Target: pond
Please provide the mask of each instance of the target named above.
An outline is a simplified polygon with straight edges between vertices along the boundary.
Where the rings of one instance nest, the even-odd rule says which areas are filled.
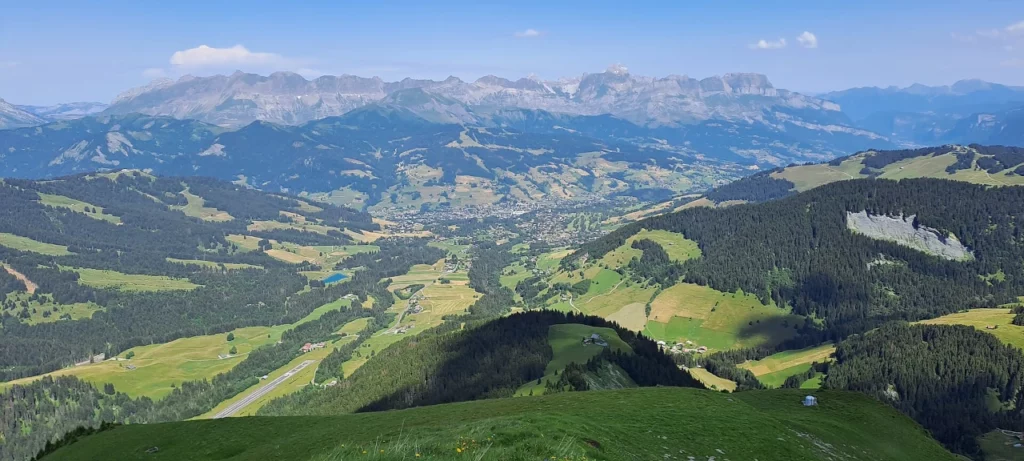
[[[341,281],[348,277],[344,274],[340,273],[335,273],[322,280],[325,285]]]

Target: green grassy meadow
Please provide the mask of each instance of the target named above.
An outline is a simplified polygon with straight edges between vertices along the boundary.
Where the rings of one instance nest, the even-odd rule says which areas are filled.
[[[277,459],[326,461],[356,459],[535,460],[710,459],[777,461],[832,459],[856,460],[957,460],[908,418],[864,395],[842,392],[818,392],[819,406],[805,409],[799,403],[806,391],[771,390],[730,394],[683,388],[645,388],[607,391],[576,392],[526,398],[499,399],[431,406],[405,410],[324,417],[256,417],[123,426],[82,439],[44,458],[48,461],[69,461],[103,459],[136,460],[263,460]],[[160,449],[153,454],[145,451],[155,446]]]
[[[230,221],[234,219],[231,215],[224,211],[205,206],[205,200],[201,197],[192,193],[187,188],[180,193],[186,198],[187,204],[183,206],[173,206],[172,208],[182,211],[185,215],[206,221],[217,222],[221,222]]]
[[[65,368],[48,374],[53,376],[66,375],[76,376],[99,387],[106,383],[113,383],[116,389],[133,397],[146,396],[157,400],[170,393],[174,386],[184,381],[207,379],[229,370],[239,363],[253,349],[279,340],[283,332],[294,327],[317,319],[327,312],[350,306],[351,300],[340,299],[314,309],[311,313],[294,323],[269,327],[263,326],[241,328],[232,331],[235,340],[227,342],[227,333],[182,338],[171,342],[136,347],[122,353],[116,359],[81,366]],[[297,379],[307,377],[300,372],[290,383],[309,383],[316,367],[308,367],[302,371],[310,374],[304,382]],[[15,384],[23,384],[40,378],[35,376],[0,384],[0,389]],[[293,391],[298,387],[281,385],[273,394],[279,397],[284,390]],[[236,347],[238,354],[227,358],[218,358],[219,354],[227,356],[232,346]],[[282,373],[292,368],[293,364],[275,372]],[[130,359],[125,358],[132,351],[135,355]],[[309,353],[302,357],[310,358]],[[129,365],[136,367],[130,370]]]
[[[169,262],[190,265],[197,265],[204,268],[217,269],[223,267],[228,270],[255,269],[263,269],[262,266],[240,263],[225,263],[192,259],[187,259],[165,258]]]
[[[0,245],[18,250],[38,253],[53,256],[64,256],[72,254],[66,246],[46,243],[8,233],[0,233]]]
[[[765,385],[771,387],[780,387],[788,377],[807,371],[811,366],[813,362],[826,362],[835,351],[835,345],[826,344],[820,346],[797,350],[785,351],[777,353],[760,360],[741,363],[739,367],[749,370]]]
[[[229,370],[239,363],[247,353],[259,346],[277,341],[285,328],[279,327],[249,327],[233,330],[234,341],[226,341],[227,333],[184,338],[166,343],[135,347],[119,355],[117,359],[63,369],[50,373],[51,376],[72,375],[101,387],[105,383],[113,383],[116,389],[133,397],[145,396],[155,399],[159,399],[169,394],[177,384],[186,381],[209,378]],[[38,379],[38,375],[0,384],[6,386],[25,383]],[[238,355],[222,359],[217,355],[227,355],[232,346],[237,347]],[[125,358],[131,351],[135,355],[130,359]],[[130,370],[129,365],[136,367]]]
[[[84,214],[91,218],[109,222],[113,224],[119,224],[122,222],[120,217],[105,213],[104,208],[82,201],[65,196],[39,193],[41,203],[49,206],[69,209],[76,212]]]
[[[924,324],[954,324],[967,325],[995,336],[1005,343],[1024,350],[1024,327],[1011,324],[1014,315],[1009,308],[979,308],[918,322]],[[995,329],[988,329],[987,326],[995,326]]]
[[[26,319],[22,319],[22,322],[31,325],[42,323],[59,321],[64,314],[69,315],[71,320],[75,320],[89,318],[96,312],[104,308],[92,302],[65,304],[59,304],[52,302],[42,303],[38,300],[31,300],[29,293],[21,291],[22,292],[7,293],[6,300],[13,301],[20,306],[21,302],[27,302],[30,317]],[[21,307],[17,307],[12,311],[7,311],[13,315],[21,310]],[[49,316],[43,315],[46,311],[50,312]]]
[[[180,290],[190,290],[200,286],[183,279],[175,279],[170,277],[135,274],[126,274],[114,271],[83,268],[69,268],[79,273],[80,277],[78,281],[80,284],[100,288],[111,288],[126,291],[157,291]]]
[[[765,346],[776,344],[795,335],[794,326],[804,323],[802,317],[790,314],[788,310],[771,305],[765,306],[754,296],[740,292],[734,293],[720,292],[708,287],[686,283],[681,283],[664,290],[652,303],[652,310],[645,331],[650,337],[672,343],[689,340],[698,346],[706,346],[712,350],[724,350],[742,347]]]
[[[737,386],[736,382],[723,378],[717,376],[702,368],[689,368],[690,374],[711,390],[715,390],[720,391],[724,390],[732,392]]]

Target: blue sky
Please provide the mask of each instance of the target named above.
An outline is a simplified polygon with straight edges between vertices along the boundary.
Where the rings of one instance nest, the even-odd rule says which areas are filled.
[[[265,74],[277,70],[297,71],[307,76],[346,73],[387,79],[459,77],[469,81],[487,74],[515,78],[532,74],[549,79],[601,71],[613,63],[623,63],[633,74],[655,76],[683,74],[698,78],[730,72],[764,72],[777,87],[811,93],[857,86],[948,84],[966,77],[1024,86],[1024,0],[915,0],[723,1],[677,0],[661,2],[461,1],[400,1],[384,2],[308,1],[299,6],[280,1],[65,2],[0,0],[5,4],[0,19],[0,97],[17,104],[45,104],[84,100],[109,101],[119,92],[161,76],[206,75],[241,70]]]

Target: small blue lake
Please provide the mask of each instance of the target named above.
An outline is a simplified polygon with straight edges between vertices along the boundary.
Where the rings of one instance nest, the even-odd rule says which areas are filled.
[[[348,277],[344,274],[340,273],[334,273],[321,281],[325,284],[329,284],[334,283],[341,281]]]

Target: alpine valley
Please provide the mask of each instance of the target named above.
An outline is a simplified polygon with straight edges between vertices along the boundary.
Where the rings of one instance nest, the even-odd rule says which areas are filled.
[[[599,73],[564,79],[386,80],[345,75],[307,79],[293,73],[187,76],[125,91],[108,104],[81,102],[43,106],[0,105],[0,296],[0,461],[126,459],[267,460],[428,459],[521,460],[1019,460],[1024,417],[1024,142],[1024,89],[976,80],[941,87],[859,88],[814,96],[776,88],[762,75],[640,77],[617,65]]]

